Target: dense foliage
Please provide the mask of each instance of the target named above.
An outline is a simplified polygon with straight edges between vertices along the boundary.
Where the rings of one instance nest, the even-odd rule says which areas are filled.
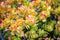
[[[42,39],[47,40],[57,40],[58,37],[59,39],[60,35],[60,0],[0,0],[0,40],[44,40]]]

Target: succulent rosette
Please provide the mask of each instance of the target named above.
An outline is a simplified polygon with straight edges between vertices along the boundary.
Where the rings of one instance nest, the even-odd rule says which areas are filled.
[[[43,20],[41,21],[45,22],[47,18],[48,17],[50,16],[50,12],[48,11],[42,11],[39,15],[39,20]]]
[[[42,37],[43,38],[47,36],[47,32],[43,30],[39,29],[38,30],[37,32],[40,38]]]
[[[35,31],[31,30],[28,32],[26,32],[26,37],[30,38],[28,39],[33,38],[37,38],[38,36],[38,35]]]

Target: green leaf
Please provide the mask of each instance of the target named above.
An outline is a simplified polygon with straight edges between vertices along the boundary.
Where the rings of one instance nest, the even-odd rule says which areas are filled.
[[[8,36],[10,36],[10,31],[7,31],[7,32],[4,37],[5,39],[6,40],[8,39]]]
[[[38,27],[33,25],[31,27],[30,25],[30,30],[32,30],[37,31]]]
[[[57,39],[59,33],[57,27],[54,31],[54,35]]]

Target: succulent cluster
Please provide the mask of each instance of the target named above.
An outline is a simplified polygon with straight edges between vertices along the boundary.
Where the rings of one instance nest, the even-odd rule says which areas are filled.
[[[0,3],[0,40],[58,40],[56,39],[60,37],[60,0],[1,0]]]

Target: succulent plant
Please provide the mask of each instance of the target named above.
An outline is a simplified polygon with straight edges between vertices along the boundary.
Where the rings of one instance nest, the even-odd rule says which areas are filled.
[[[28,31],[30,32],[26,32],[26,37],[31,38],[37,38],[38,36],[38,34],[33,30]]]
[[[56,15],[60,15],[60,6],[56,8],[55,8],[54,12]],[[57,11],[58,11],[58,12],[57,13]]]
[[[22,40],[18,37],[14,36],[10,39],[13,40]]]
[[[39,37],[43,37],[42,38],[46,37],[48,33],[45,31],[41,29],[38,29],[37,34],[38,32]]]
[[[46,40],[53,40],[52,38],[56,38],[54,40],[57,39],[59,36],[60,38],[60,0],[0,0],[0,32],[1,36],[0,34],[0,40],[41,40],[38,38],[42,38],[40,39],[43,40],[43,39]],[[45,38],[48,37],[50,38]]]
[[[57,22],[55,21],[51,21],[47,24],[44,24],[43,27],[43,29],[49,32],[53,31],[55,23]]]

